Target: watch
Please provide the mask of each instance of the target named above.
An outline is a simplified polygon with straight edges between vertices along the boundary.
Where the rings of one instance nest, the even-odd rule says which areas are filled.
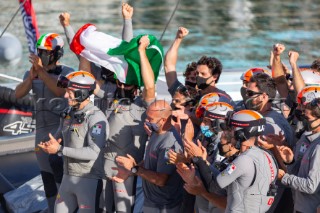
[[[61,144],[58,149],[57,155],[60,156],[61,156],[63,155],[62,151],[63,153],[63,147]]]
[[[137,175],[137,174],[139,167],[140,166],[135,166],[131,168],[131,173],[135,175]]]
[[[198,163],[201,158],[201,157],[196,156],[192,158],[192,162],[196,164],[197,163]]]

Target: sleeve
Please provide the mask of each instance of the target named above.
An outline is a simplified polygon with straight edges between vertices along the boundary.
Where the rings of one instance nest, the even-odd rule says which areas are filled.
[[[124,19],[123,28],[122,35],[122,39],[128,42],[133,38],[133,34],[132,19]]]
[[[208,166],[204,160],[199,158],[199,159],[195,164],[197,167],[201,178],[203,182],[206,189],[208,189],[208,191],[213,192],[221,189],[217,184],[216,179],[216,175],[214,175],[210,167],[211,166]]]
[[[62,152],[65,156],[76,159],[83,160],[96,160],[100,152],[103,148],[104,147],[106,142],[106,138],[108,137],[109,129],[108,123],[107,120],[102,120],[97,118],[103,116],[98,113],[95,117],[96,119],[89,121],[89,126],[86,139],[88,145],[84,147],[80,148],[76,148],[64,147]]]
[[[68,44],[70,44],[72,41],[75,34],[75,33],[72,27],[71,26],[71,25],[64,27],[64,31],[67,39]]]
[[[254,172],[254,164],[251,158],[247,156],[243,155],[241,155],[235,159],[232,163],[230,163],[228,167],[220,173],[217,177],[217,184],[218,184],[220,188],[224,188],[231,184],[233,182],[238,178],[246,173],[250,172]]]
[[[290,186],[292,189],[297,190],[304,193],[311,194],[315,193],[318,189],[319,192],[320,176],[320,166],[319,168],[320,162],[320,145],[318,144],[312,154],[310,161],[308,176],[306,178],[300,177],[293,175],[285,174],[281,180],[282,184]],[[301,166],[304,166],[302,162]]]
[[[169,89],[168,87],[168,91],[172,97],[174,96],[177,89],[182,85],[182,86],[184,85],[180,82],[179,81],[177,78],[176,80],[172,85]]]

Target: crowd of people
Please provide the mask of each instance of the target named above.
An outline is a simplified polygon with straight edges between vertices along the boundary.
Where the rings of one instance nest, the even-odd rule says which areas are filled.
[[[155,76],[146,53],[150,40],[144,35],[139,41],[140,70],[144,87],[122,83],[116,79],[113,72],[78,55],[79,72],[59,63],[66,46],[61,35],[54,33],[48,33],[41,36],[37,43],[37,55],[31,53],[29,60],[32,65],[15,91],[16,98],[22,98],[32,90],[35,95],[35,110],[36,128],[35,151],[41,173],[48,205],[48,212],[141,212],[149,213],[199,212],[300,212],[309,213],[320,212],[320,84],[318,80],[320,73],[320,62],[316,59],[311,66],[302,68],[297,65],[299,53],[294,51],[288,53],[291,70],[281,62],[286,48],[283,44],[274,44],[271,51],[269,69],[251,68],[238,77],[243,83],[241,90],[242,101],[234,102],[229,94],[216,87],[222,72],[222,63],[216,57],[203,56],[188,64],[183,74],[185,81],[179,82],[176,67],[180,45],[189,33],[188,29],[179,26],[174,40],[164,57],[164,68],[167,86],[172,99],[171,103],[156,97]],[[129,42],[133,37],[132,21],[133,9],[127,2],[122,4],[123,25],[122,39]],[[61,13],[59,18],[69,44],[75,35],[71,25],[69,13]],[[54,100],[64,100],[56,104]]]

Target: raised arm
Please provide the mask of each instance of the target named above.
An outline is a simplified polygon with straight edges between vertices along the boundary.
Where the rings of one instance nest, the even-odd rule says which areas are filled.
[[[122,6],[122,10],[123,22],[122,39],[128,42],[133,38],[133,34],[132,19],[134,9],[129,4],[125,3],[123,3]]]
[[[272,52],[273,56],[272,65],[272,77],[275,81],[277,89],[282,99],[283,98],[287,98],[288,94],[288,87],[287,82],[283,68],[280,55],[282,54],[285,49],[285,46],[282,44],[276,44],[273,46],[273,50]]]
[[[143,98],[146,102],[148,102],[152,101],[155,97],[155,80],[154,73],[147,57],[146,53],[146,49],[148,46],[150,42],[148,35],[144,35],[146,36],[141,37],[139,41],[139,45],[138,49],[140,57],[141,76],[142,76],[143,81],[144,85]]]
[[[293,80],[293,85],[296,92],[297,93],[299,93],[305,86],[305,84],[301,74],[298,67],[297,62],[297,61],[299,57],[299,53],[294,51],[289,51],[288,56],[289,54],[289,61],[292,68]]]
[[[66,12],[64,12],[59,15],[60,25],[61,23],[61,25],[64,29],[65,34],[68,42],[68,44],[70,44],[75,34],[74,30],[73,29],[70,24],[70,14]]]
[[[171,87],[176,80],[177,78],[176,67],[178,56],[178,50],[181,43],[184,37],[188,35],[189,32],[188,29],[187,29],[183,27],[179,27],[179,28],[177,32],[176,37],[174,41],[167,52],[165,56],[165,71],[166,81],[169,89]]]

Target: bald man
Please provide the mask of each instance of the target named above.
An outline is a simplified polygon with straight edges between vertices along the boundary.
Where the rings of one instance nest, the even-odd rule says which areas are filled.
[[[132,175],[140,176],[143,181],[143,189],[145,198],[143,210],[144,213],[165,213],[163,212],[170,213],[179,212],[182,199],[182,187],[183,181],[177,173],[174,165],[168,163],[168,156],[167,152],[172,149],[176,152],[182,152],[182,141],[177,131],[171,124],[171,107],[166,101],[159,100],[152,103],[148,108],[146,112],[147,117],[144,124],[152,131],[146,150],[144,162],[132,167],[126,167],[126,169],[131,170]],[[122,165],[127,164],[133,159],[121,156]]]

